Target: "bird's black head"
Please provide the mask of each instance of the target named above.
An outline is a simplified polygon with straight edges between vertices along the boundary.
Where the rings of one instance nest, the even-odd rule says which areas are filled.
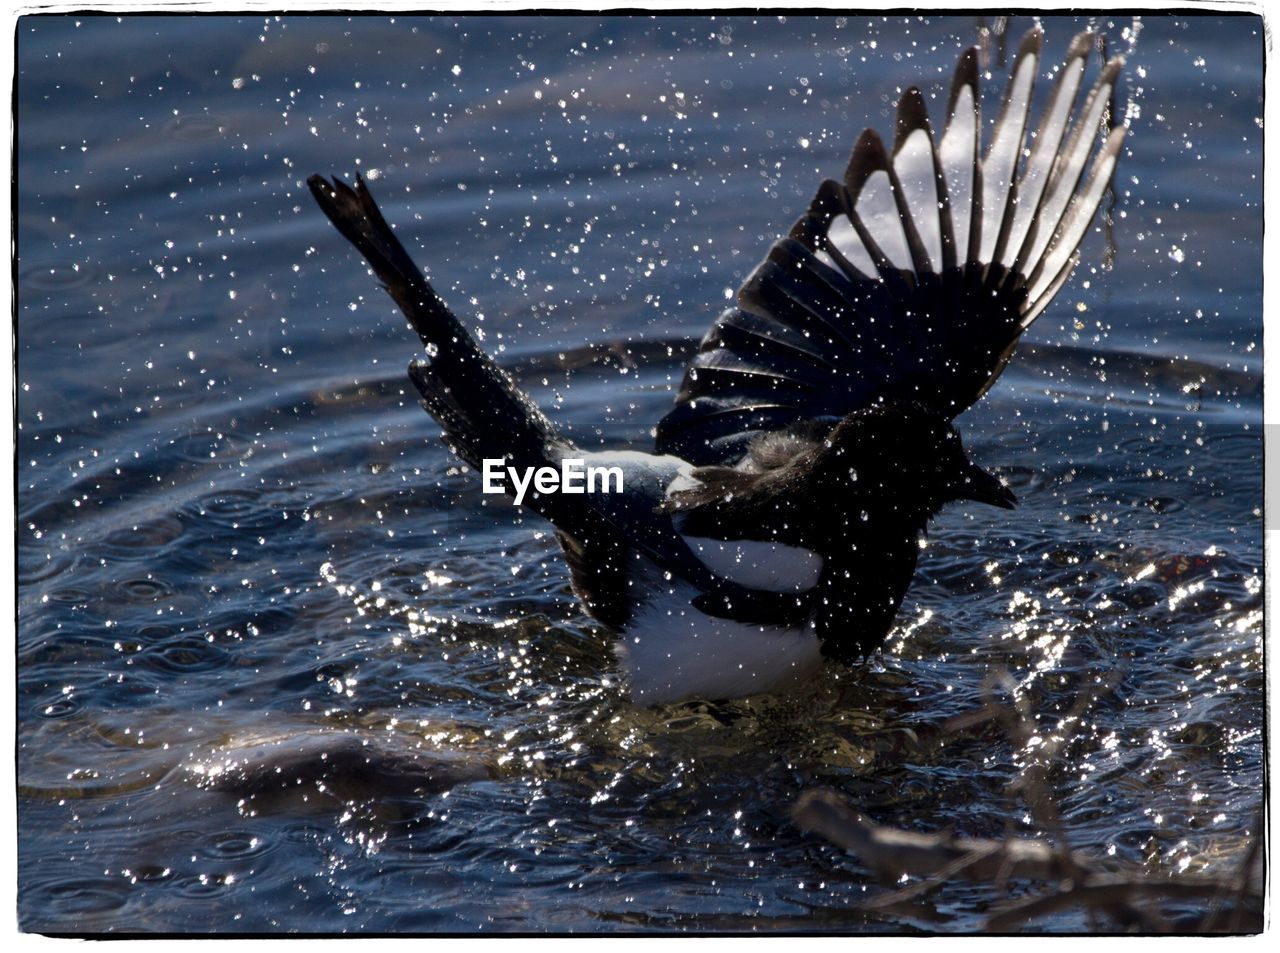
[[[857,490],[885,501],[900,512],[930,517],[949,501],[972,500],[1007,509],[1016,507],[1016,497],[998,478],[969,461],[957,432],[946,417],[919,404],[902,402],[879,405],[851,413],[841,420],[827,437],[824,467],[831,481],[844,480],[856,485]]]

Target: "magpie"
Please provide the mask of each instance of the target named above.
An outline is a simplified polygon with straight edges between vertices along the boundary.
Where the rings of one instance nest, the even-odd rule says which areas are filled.
[[[997,477],[970,462],[952,420],[987,392],[1006,365],[1021,334],[1060,291],[1079,259],[1079,246],[1111,181],[1127,127],[1110,115],[1123,59],[1108,60],[1089,87],[1084,80],[1096,36],[1086,31],[1072,40],[1033,132],[1030,114],[1044,37],[1037,27],[1021,40],[997,116],[984,137],[977,50],[964,51],[955,69],[940,136],[930,122],[923,93],[913,85],[899,99],[892,149],[870,128],[858,138],[842,178],[823,181],[806,213],[777,241],[712,326],[686,369],[674,406],[658,423],[654,451],[588,450],[574,445],[486,353],[427,281],[384,219],[363,179],[310,177],[307,184],[325,214],[362,255],[423,342],[428,358],[411,362],[408,374],[453,453],[478,471],[487,458],[520,468],[556,467],[568,459],[623,472],[623,492],[530,492],[524,503],[555,527],[575,592],[588,614],[617,633],[616,653],[633,701],[651,705],[695,697],[717,699],[780,691],[812,677],[825,658],[854,664],[883,642],[910,583],[928,522],[949,501],[969,500],[1012,509],[1015,497]]]

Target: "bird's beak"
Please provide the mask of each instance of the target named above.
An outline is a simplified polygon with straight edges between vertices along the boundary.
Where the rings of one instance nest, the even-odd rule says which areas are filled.
[[[955,499],[966,499],[1006,509],[1014,509],[1017,505],[1017,498],[999,478],[975,465],[970,464],[955,488]]]

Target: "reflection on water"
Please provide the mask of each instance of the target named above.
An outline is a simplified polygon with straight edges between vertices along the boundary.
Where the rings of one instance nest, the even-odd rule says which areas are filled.
[[[24,20],[19,30],[18,645],[20,919],[34,931],[973,930],[992,898],[979,885],[950,885],[928,896],[934,919],[860,907],[879,887],[857,860],[798,830],[788,812],[802,790],[831,785],[881,824],[982,836],[1040,832],[1005,795],[1032,753],[989,724],[951,731],[952,719],[981,705],[992,673],[1008,672],[1017,696],[1061,742],[1053,786],[1073,845],[1154,872],[1233,872],[1254,830],[1262,779],[1261,48],[1258,19],[1145,20],[1129,66],[1135,126],[1116,188],[1113,271],[1081,270],[986,399],[959,421],[975,459],[1007,476],[1022,504],[1013,515],[955,506],[935,524],[915,583],[883,652],[857,669],[831,668],[799,695],[637,710],[620,693],[606,635],[576,609],[550,528],[477,488],[439,444],[402,371],[415,349],[401,319],[310,203],[301,182],[312,171],[378,170],[373,186],[440,288],[542,404],[584,444],[645,445],[696,340],[721,303],[869,123],[888,130],[898,84],[940,79],[976,30],[972,18],[864,23],[850,18],[609,19],[49,18]],[[1082,23],[1048,19],[1048,47],[1059,48]],[[1082,931],[1090,921],[1068,910],[1040,926]],[[1105,685],[1084,713],[1070,714],[1082,692]],[[1100,261],[1104,240],[1092,235],[1083,260]]]

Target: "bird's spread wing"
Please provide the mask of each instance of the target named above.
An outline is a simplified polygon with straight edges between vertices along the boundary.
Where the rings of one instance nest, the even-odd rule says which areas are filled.
[[[824,181],[809,209],[740,288],[735,305],[718,317],[687,370],[677,401],[658,426],[657,449],[700,464],[734,463],[755,436],[809,419],[833,419],[883,400],[914,400],[952,418],[976,401],[997,378],[1022,331],[1036,318],[1067,280],[1078,258],[1077,251],[1112,178],[1126,126],[1105,129],[1122,60],[1113,58],[1082,97],[1093,34],[1081,33],[1070,45],[1038,124],[1029,117],[1035,78],[1041,71],[1042,34],[1037,27],[1023,39],[984,154],[976,49],[969,49],[958,62],[941,137],[932,128],[921,93],[913,86],[899,101],[895,141],[891,153],[871,129],[859,137],[842,181]]]

